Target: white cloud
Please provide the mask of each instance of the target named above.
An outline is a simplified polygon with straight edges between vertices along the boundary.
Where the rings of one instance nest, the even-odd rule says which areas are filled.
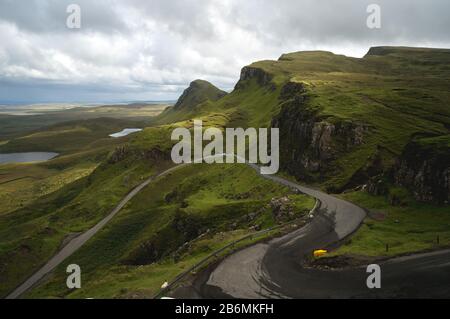
[[[79,91],[80,100],[87,88],[111,99],[121,99],[125,92],[149,99],[156,97],[175,98],[190,81],[197,78],[206,79],[223,88],[231,88],[237,80],[241,67],[259,59],[275,59],[285,52],[320,49],[353,56],[361,56],[373,45],[420,45],[449,47],[450,41],[448,11],[450,4],[444,0],[427,1],[413,0],[379,0],[382,9],[383,27],[377,31],[366,29],[366,7],[372,0],[354,1],[344,0],[340,1],[292,0],[277,1],[249,0],[212,0],[149,1],[139,0],[121,1],[115,0],[77,1],[82,11],[82,30],[72,30],[65,28],[66,6],[74,1],[64,0],[36,0],[24,1],[0,0],[0,82],[18,86],[33,83],[41,87],[47,85],[46,94],[51,91],[51,87],[60,84]]]

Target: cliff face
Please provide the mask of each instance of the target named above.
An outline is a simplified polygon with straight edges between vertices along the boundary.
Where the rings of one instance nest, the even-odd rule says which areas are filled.
[[[259,61],[243,68],[235,90],[215,103],[199,104],[197,80],[186,91],[173,109],[164,113],[166,123],[188,119],[198,114],[219,113],[226,110],[230,127],[278,127],[280,131],[280,168],[308,183],[314,183],[331,192],[338,192],[359,187],[380,195],[388,193],[395,184],[404,186],[417,193],[416,198],[420,200],[444,202],[448,200],[448,166],[440,166],[436,163],[450,162],[422,148],[420,158],[413,159],[408,145],[414,136],[445,135],[450,128],[448,102],[450,95],[447,84],[450,75],[448,67],[450,55],[448,50],[413,48],[373,47],[363,59],[357,59],[320,51],[299,52],[282,55],[277,61]],[[207,105],[205,113],[200,113],[202,105]]]
[[[289,82],[281,88],[280,96],[281,108],[280,113],[272,120],[272,127],[280,128],[280,162],[283,168],[298,178],[309,181],[322,182],[335,166],[330,164],[342,154],[364,143],[364,137],[369,131],[369,126],[349,121],[340,121],[322,116],[317,110],[309,108],[307,102],[309,98],[302,83]]]
[[[365,143],[366,139],[371,132],[371,127],[365,124],[348,121],[342,121],[322,116],[319,111],[312,109],[308,107],[308,95],[303,85],[299,83],[288,82],[282,89],[280,94],[281,108],[280,112],[272,122],[272,127],[280,128],[280,163],[283,168],[296,177],[307,182],[323,182],[340,170],[337,162],[341,156],[356,150]],[[383,163],[382,157],[383,149],[378,147],[367,160],[367,164],[360,168],[354,167],[350,178],[339,187],[327,189],[333,192],[339,192],[346,189],[367,184],[367,190],[376,195],[385,195],[388,191],[388,187],[385,182],[386,178],[395,184],[406,188],[411,191],[414,196],[418,201],[448,204],[450,196],[450,150],[446,137],[439,137],[436,141],[428,139],[410,142],[404,149],[401,155],[396,158],[395,165]]]
[[[395,183],[408,189],[412,192],[417,200],[429,202],[448,203],[450,196],[450,149],[445,145],[425,145],[419,141],[413,141],[406,146],[403,153],[396,163],[394,170],[394,177]]]
[[[362,188],[379,195],[395,195],[398,190],[408,188],[418,201],[449,203],[449,165],[450,161],[449,114],[448,102],[450,95],[448,88],[448,74],[449,50],[393,47],[371,48],[363,59],[355,59],[322,52],[300,52],[283,55],[278,61],[261,61],[243,69],[240,82],[251,77],[256,78],[258,83],[268,87],[275,82],[280,92],[277,109],[270,125],[280,128],[280,164],[282,169],[308,183],[316,183],[330,192],[341,192],[348,189]],[[418,136],[434,136],[429,140],[415,141]]]
[[[247,67],[242,68],[239,81],[238,82],[235,87],[235,89],[244,89],[249,80],[254,79],[255,79],[258,85],[263,86],[270,84],[273,77],[270,73],[264,71],[263,69],[255,67],[249,66],[245,66]]]

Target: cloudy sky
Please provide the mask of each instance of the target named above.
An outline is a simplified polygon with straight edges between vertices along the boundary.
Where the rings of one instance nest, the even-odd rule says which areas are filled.
[[[0,0],[0,103],[63,102],[106,102],[148,100],[175,100],[189,82],[198,78],[205,79],[226,90],[230,90],[238,79],[241,68],[254,61],[264,59],[277,59],[282,53],[303,50],[327,50],[351,56],[362,57],[372,45],[406,45],[450,48],[450,1],[446,0],[263,0],[95,0],[26,0]],[[366,24],[368,4],[379,4],[381,11],[381,29],[369,29]],[[81,9],[81,29],[67,28],[67,5],[77,3]]]

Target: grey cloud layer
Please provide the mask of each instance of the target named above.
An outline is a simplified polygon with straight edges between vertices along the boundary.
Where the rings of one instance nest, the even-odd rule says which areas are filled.
[[[111,99],[120,99],[127,93],[146,98],[175,98],[187,83],[196,78],[205,78],[224,88],[231,88],[236,80],[243,65],[259,59],[276,58],[283,52],[313,49],[322,49],[355,56],[362,56],[371,45],[407,45],[448,47],[450,43],[450,21],[447,17],[450,7],[450,2],[446,0],[423,1],[419,0],[343,0],[339,1],[295,0],[268,1],[258,0],[208,0],[158,1],[132,0],[128,1],[112,0],[36,0],[22,1],[0,0],[0,81],[16,89],[0,90],[0,100],[14,99],[13,93],[34,86],[32,97],[50,99],[53,87],[59,99],[64,90],[73,89],[67,96],[95,99],[93,92],[101,92],[102,99],[110,93]],[[82,11],[82,30],[70,30],[66,28],[66,6],[71,3],[80,4]],[[371,3],[380,4],[382,11],[382,29],[372,31],[366,27],[366,6]]]

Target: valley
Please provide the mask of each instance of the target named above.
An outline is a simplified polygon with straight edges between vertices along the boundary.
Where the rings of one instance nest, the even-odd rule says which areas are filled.
[[[365,58],[357,59],[322,51],[312,51],[283,54],[278,60],[256,62],[242,69],[240,79],[232,92],[227,93],[202,80],[193,81],[174,106],[150,105],[108,106],[50,112],[43,115],[0,115],[0,153],[55,152],[58,156],[45,162],[0,164],[0,296],[5,297],[39,269],[74,238],[94,228],[113,212],[113,217],[29,290],[22,291],[25,298],[150,298],[158,292],[163,282],[169,281],[212,252],[250,233],[299,219],[306,220],[318,197],[322,202],[322,212],[305,226],[280,237],[279,245],[290,242],[293,246],[287,253],[275,245],[270,250],[272,260],[286,260],[281,252],[289,254],[289,263],[279,266],[288,273],[307,264],[313,267],[354,267],[403,255],[450,248],[450,130],[450,68],[450,50],[400,47],[371,47]],[[175,128],[184,128],[194,132],[195,120],[201,120],[204,128],[278,128],[280,132],[280,173],[263,179],[253,168],[243,164],[200,164],[183,166],[175,170],[170,154],[175,143],[170,136]],[[83,289],[69,290],[65,285],[65,267],[72,262],[80,265],[83,272]],[[227,273],[226,261],[264,245],[256,241],[247,249],[219,260],[217,271]],[[324,257],[312,258],[312,249],[327,248],[331,252]],[[144,186],[117,211],[123,199],[144,182]],[[126,136],[115,138],[109,136],[130,128],[140,129]],[[223,288],[219,275],[209,285]],[[280,275],[269,278],[284,284],[288,279]],[[234,277],[227,283],[239,285],[239,277]],[[301,241],[316,237],[307,246]],[[294,241],[297,235],[305,235],[305,239]],[[322,220],[334,221],[325,227]]]

